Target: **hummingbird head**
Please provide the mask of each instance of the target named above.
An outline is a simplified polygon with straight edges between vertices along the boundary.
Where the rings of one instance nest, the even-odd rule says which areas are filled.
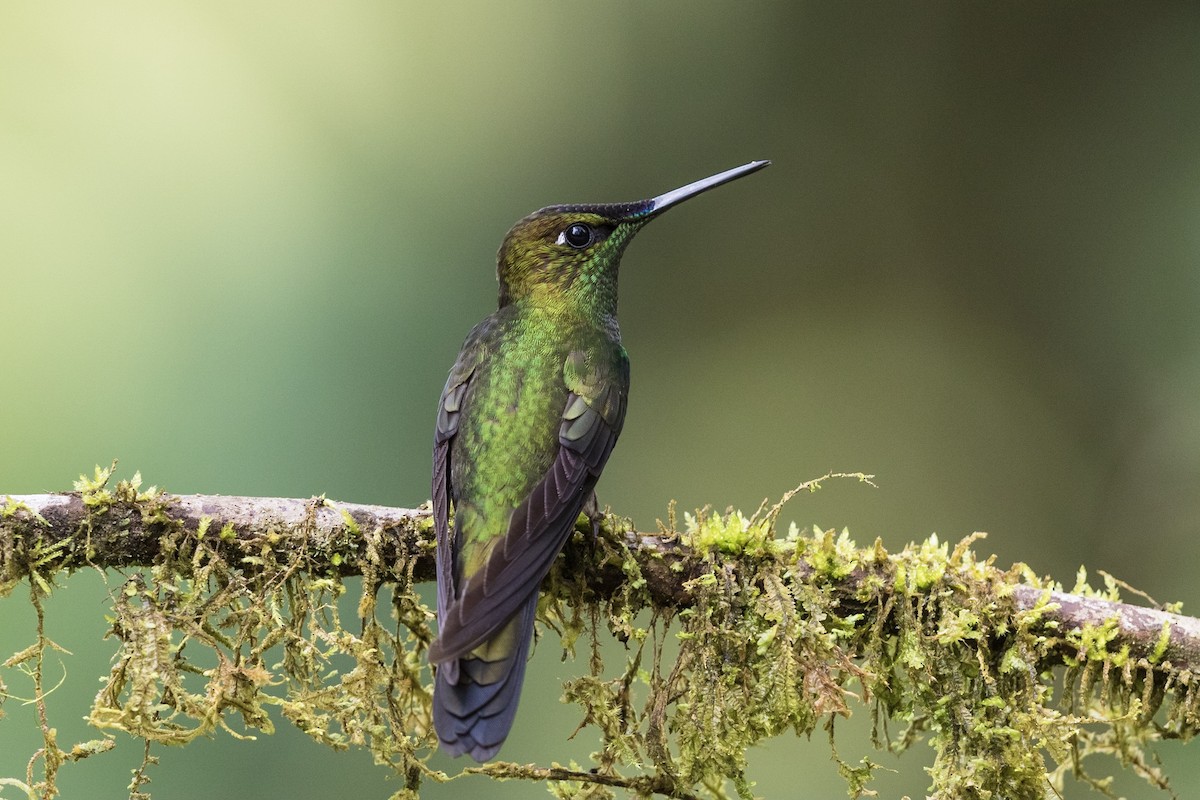
[[[501,307],[518,300],[553,303],[582,303],[599,310],[615,313],[618,268],[621,256],[629,242],[644,225],[671,207],[714,187],[769,166],[770,161],[756,161],[695,182],[653,198],[628,203],[560,205],[543,208],[517,222],[506,236],[498,254],[499,303]]]
[[[588,295],[611,295],[615,304],[616,275],[621,255],[632,236],[648,221],[648,217],[621,213],[618,209],[634,204],[552,206],[537,211],[516,223],[506,236],[498,255],[498,276],[500,287],[500,306],[525,298],[550,301]]]

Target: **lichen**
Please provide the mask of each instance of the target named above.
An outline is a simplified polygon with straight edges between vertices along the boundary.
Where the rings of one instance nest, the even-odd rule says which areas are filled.
[[[629,545],[632,522],[608,515],[594,540],[586,517],[545,586],[538,619],[559,637],[565,659],[583,652],[581,674],[565,683],[563,696],[602,740],[590,766],[491,764],[469,770],[491,776],[542,781],[560,799],[663,795],[682,798],[754,795],[746,752],[768,737],[828,730],[833,757],[852,797],[870,793],[875,763],[842,761],[833,742],[834,720],[857,712],[871,715],[875,745],[898,753],[926,740],[934,750],[929,797],[939,800],[1054,797],[1069,775],[1105,792],[1107,780],[1084,769],[1105,754],[1159,788],[1169,788],[1148,747],[1162,737],[1190,738],[1200,720],[1200,693],[1191,674],[1167,664],[1168,630],[1140,656],[1118,642],[1112,622],[1059,633],[1047,622],[1050,600],[1020,610],[1011,599],[1014,584],[1057,589],[1021,564],[1005,571],[975,554],[976,534],[951,547],[934,536],[890,554],[879,541],[859,548],[844,529],[778,530],[784,500],[822,485],[815,480],[751,515],[703,508],[677,521],[673,505],[659,531],[672,555],[636,553]],[[385,532],[361,526],[346,512],[341,535],[315,537],[312,518],[296,528],[280,524],[250,534],[206,519],[191,530],[171,518],[159,489],[142,490],[140,474],[111,486],[112,469],[98,469],[75,486],[89,514],[74,538],[51,543],[41,535],[47,523],[9,498],[0,508],[1,595],[25,582],[38,620],[36,641],[4,663],[33,679],[43,737],[41,779],[0,778],[0,784],[39,798],[53,798],[61,765],[114,748],[118,730],[142,738],[147,745],[129,788],[132,800],[144,800],[153,747],[222,734],[244,739],[271,733],[280,717],[331,748],[363,747],[404,779],[397,797],[415,797],[423,780],[449,780],[426,763],[436,742],[430,719],[431,678],[425,657],[433,614],[415,591],[415,556],[385,560]],[[103,737],[62,749],[45,715],[42,658],[54,644],[44,636],[42,599],[64,572],[87,565],[99,545],[100,515],[133,515],[154,523],[161,534],[153,563],[113,585],[111,635],[118,645],[113,664],[88,718]],[[667,569],[684,601],[656,597],[650,572]],[[1074,591],[1115,600],[1126,586],[1106,576],[1103,590],[1092,590],[1081,572]],[[408,531],[421,542],[403,553],[428,552],[433,531],[425,518]],[[625,645],[624,657],[606,662],[601,643],[611,636]],[[346,582],[339,567],[354,561],[362,584]],[[594,575],[615,574],[618,580],[598,591]],[[337,505],[321,497],[310,509]]]

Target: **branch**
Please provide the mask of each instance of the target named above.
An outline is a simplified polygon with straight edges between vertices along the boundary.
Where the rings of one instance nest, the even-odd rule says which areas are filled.
[[[1004,572],[973,553],[974,535],[951,549],[934,538],[890,554],[879,543],[863,549],[831,531],[776,533],[782,502],[752,516],[703,509],[654,533],[640,532],[627,520],[606,514],[598,538],[584,521],[545,582],[539,612],[571,653],[582,633],[592,633],[588,674],[564,682],[564,699],[582,708],[582,725],[598,731],[601,743],[590,770],[493,762],[472,772],[545,781],[563,798],[617,786],[637,796],[723,796],[726,780],[749,798],[746,750],[789,729],[808,737],[822,720],[850,714],[850,696],[872,705],[872,742],[899,752],[926,735],[935,752],[933,797],[1040,796],[1069,772],[1088,781],[1082,763],[1096,753],[1112,756],[1156,786],[1167,782],[1144,747],[1158,738],[1189,738],[1199,725],[1200,619],[1120,602],[1114,578],[1102,594],[1082,584],[1069,594],[1018,565]],[[99,470],[70,493],[11,496],[0,502],[0,598],[25,581],[39,621],[37,642],[3,662],[9,667],[31,663],[36,676],[47,648],[40,599],[62,575],[83,567],[133,571],[112,595],[112,633],[121,644],[88,719],[100,731],[123,731],[151,742],[181,744],[223,728],[240,715],[243,729],[273,730],[272,707],[318,741],[333,747],[364,746],[405,778],[404,797],[414,797],[422,779],[448,779],[426,765],[433,746],[427,659],[432,614],[413,585],[435,577],[430,511],[327,501],[169,494],[140,488],[140,476],[108,486],[111,470]],[[60,750],[45,722],[41,797],[53,797],[55,772],[61,763],[113,747],[111,737]],[[607,672],[595,632],[604,625],[626,645],[620,676]],[[844,764],[833,752],[854,796],[866,792],[875,764]],[[363,576],[353,623],[341,623],[347,576]],[[391,584],[390,621],[382,622],[376,606],[383,585]],[[896,739],[886,731],[889,718],[908,726]]]
[[[37,569],[94,567],[116,569],[150,566],[160,559],[163,530],[176,525],[193,532],[202,530],[233,564],[260,550],[269,537],[276,552],[307,552],[311,569],[344,577],[361,575],[367,543],[361,531],[379,531],[383,545],[380,554],[385,565],[411,562],[412,578],[421,582],[435,579],[430,510],[333,502],[322,497],[302,499],[199,495],[165,495],[149,504],[146,498],[114,502],[99,516],[80,492],[8,496],[0,512],[7,519],[0,527],[0,583],[24,578],[30,567],[13,558],[16,538],[36,533],[57,558],[39,565]],[[1016,583],[1010,590],[1015,611],[1041,610],[1044,633],[1055,633],[1061,640],[1059,651],[1065,661],[1084,656],[1064,635],[1106,625],[1113,627],[1110,649],[1128,648],[1131,655],[1191,671],[1200,670],[1200,619],[1117,601]],[[610,515],[605,520],[605,533],[622,539],[638,563],[652,601],[660,607],[684,608],[693,602],[687,582],[699,575],[700,559],[674,536],[635,531],[627,520]],[[880,565],[856,568],[844,577],[838,591],[851,607],[865,584],[881,579],[884,568]],[[597,596],[609,597],[626,578],[619,565],[608,563],[588,580]]]

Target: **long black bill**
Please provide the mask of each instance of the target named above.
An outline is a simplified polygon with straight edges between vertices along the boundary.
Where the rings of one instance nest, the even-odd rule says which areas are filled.
[[[667,209],[713,188],[753,173],[770,165],[770,160],[758,160],[722,172],[673,190],[646,201],[646,206],[639,216],[652,216],[661,213]]]
[[[541,210],[536,214],[584,212],[602,214],[611,218],[632,221],[647,221],[673,206],[715,187],[753,173],[771,164],[769,160],[758,160],[705,178],[649,199],[623,203],[595,204],[575,204],[550,206]]]

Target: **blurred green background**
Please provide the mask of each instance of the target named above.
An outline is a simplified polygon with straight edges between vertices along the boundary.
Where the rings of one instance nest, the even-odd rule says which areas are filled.
[[[546,203],[639,199],[755,158],[774,159],[771,169],[688,203],[644,231],[623,261],[621,321],[634,372],[624,436],[599,486],[602,501],[650,528],[669,502],[746,508],[833,468],[876,473],[879,490],[846,481],[793,501],[783,516],[899,546],[936,530],[945,541],[987,530],[982,548],[1071,584],[1081,562],[1200,612],[1195,576],[1200,522],[1200,268],[1200,7],[1193,4],[510,3],[484,4],[217,2],[184,5],[117,2],[8,4],[0,31],[0,339],[5,344],[0,425],[0,493],[66,490],[75,474],[113,459],[174,492],[309,496],[406,506],[426,499],[434,402],[465,333],[495,304],[494,253],[511,222]],[[330,753],[283,724],[278,735],[247,743],[225,737],[159,753],[150,789],[159,800],[220,797],[385,797],[399,785],[362,752]],[[50,601],[48,635],[73,652],[50,708],[64,744],[93,737],[80,721],[108,664],[104,586],[95,574],[77,574]],[[558,680],[580,671],[546,639],[534,659],[508,760],[581,762],[596,743],[588,732],[564,745],[579,716],[558,703]],[[764,796],[844,796],[825,742],[780,737],[752,755]],[[123,738],[116,752],[63,771],[65,797],[121,798],[141,747]],[[0,775],[20,776],[37,743],[31,710],[10,698],[0,730]],[[927,747],[898,759],[882,753],[881,797],[924,796]],[[469,779],[427,789],[429,797],[544,797],[538,786]],[[17,595],[0,604],[0,657],[32,640],[33,613]],[[1169,743],[1158,750],[1180,796],[1200,794],[1196,747]],[[853,761],[868,752],[861,714],[840,728],[841,753]],[[1162,796],[1124,777],[1117,789],[1132,798]],[[28,696],[28,680],[7,671],[11,694]]]

